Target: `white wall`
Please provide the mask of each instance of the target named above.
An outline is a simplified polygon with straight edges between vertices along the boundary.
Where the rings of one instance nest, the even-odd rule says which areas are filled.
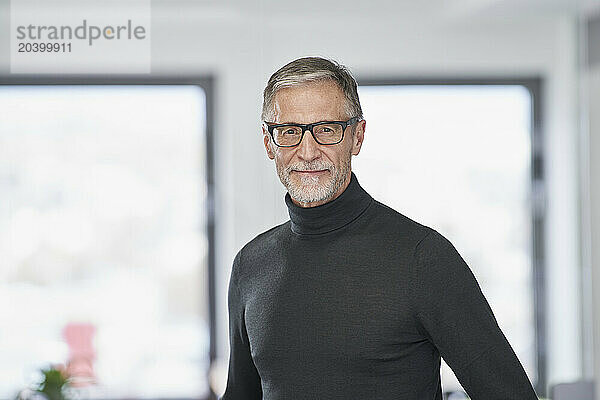
[[[382,1],[386,7],[371,8],[356,0],[344,2],[344,9],[337,15],[320,13],[318,1],[301,10],[273,9],[275,3],[261,2],[229,3],[154,0],[152,10],[152,72],[156,74],[213,74],[216,78],[217,114],[216,129],[217,153],[217,269],[218,351],[226,364],[228,355],[226,291],[232,260],[238,249],[257,234],[289,218],[283,200],[284,191],[277,178],[274,167],[265,155],[260,134],[259,118],[262,90],[270,74],[289,60],[306,55],[320,55],[334,58],[349,66],[358,78],[451,77],[520,77],[541,76],[545,81],[543,109],[548,200],[547,215],[547,278],[548,360],[549,384],[574,380],[583,375],[580,318],[580,279],[578,210],[577,129],[577,27],[572,18],[556,15],[479,19],[453,12],[445,17],[439,13],[413,13]],[[0,52],[0,71],[8,71],[7,51]]]

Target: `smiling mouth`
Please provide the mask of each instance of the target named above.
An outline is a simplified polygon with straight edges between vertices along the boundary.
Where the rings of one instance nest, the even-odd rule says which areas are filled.
[[[325,169],[323,170],[293,170],[294,172],[306,174],[314,174],[321,173],[329,171]]]

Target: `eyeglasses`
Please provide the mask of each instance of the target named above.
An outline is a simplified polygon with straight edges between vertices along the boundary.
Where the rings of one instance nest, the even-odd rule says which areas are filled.
[[[345,129],[349,126],[359,121],[359,117],[354,117],[346,121],[322,121],[310,124],[279,124],[263,122],[264,126],[269,132],[275,144],[280,147],[294,147],[301,143],[305,131],[310,131],[316,142],[321,145],[332,145],[340,143],[343,140]]]

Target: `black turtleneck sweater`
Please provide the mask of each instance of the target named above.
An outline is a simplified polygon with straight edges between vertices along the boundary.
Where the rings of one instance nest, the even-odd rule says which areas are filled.
[[[290,220],[255,237],[236,254],[231,275],[228,296],[230,336],[230,355],[227,388],[222,400],[335,400],[441,400],[440,355],[448,364],[473,400],[532,400],[537,398],[522,366],[501,330],[472,272],[452,244],[438,232],[416,222],[375,200],[359,184],[353,172],[350,183],[341,195],[328,203],[310,208],[301,208],[293,203],[288,192],[285,197]]]

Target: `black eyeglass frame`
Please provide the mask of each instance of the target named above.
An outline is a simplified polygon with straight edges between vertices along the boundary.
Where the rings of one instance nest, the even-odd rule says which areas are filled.
[[[313,138],[318,144],[323,145],[332,145],[339,144],[344,138],[346,128],[351,125],[362,120],[358,117],[353,117],[346,121],[321,121],[309,124],[284,123],[278,124],[271,123],[263,121],[264,126],[266,127],[274,143],[279,147],[293,147],[298,146],[302,142],[304,134],[308,130],[311,134]],[[331,124],[333,123],[340,124],[342,127],[342,135],[339,141],[332,143],[321,143],[316,137],[313,131],[313,127],[320,125]],[[273,131],[276,128],[285,126],[296,126],[302,128],[302,134],[298,143],[294,145],[281,145],[276,142],[274,138]]]

